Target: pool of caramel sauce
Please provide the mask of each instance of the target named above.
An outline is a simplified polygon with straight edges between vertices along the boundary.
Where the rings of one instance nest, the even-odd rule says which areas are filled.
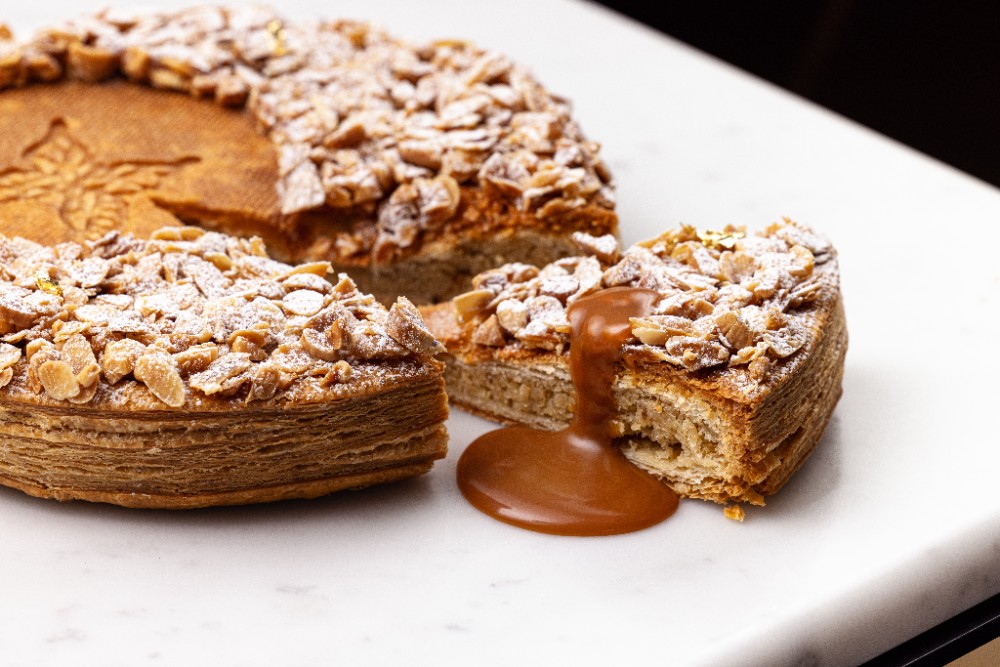
[[[538,532],[562,535],[589,536],[629,533],[657,524],[672,515],[678,506],[678,497],[669,487],[627,461],[613,440],[610,424],[616,410],[612,390],[622,346],[631,334],[630,318],[646,315],[660,295],[651,290],[624,287],[606,289],[578,300],[569,308],[568,315],[572,328],[570,343],[570,370],[576,394],[576,409],[570,425],[561,431],[552,432],[514,426],[486,433],[469,445],[458,462],[457,474],[460,491],[475,508],[501,521]]]

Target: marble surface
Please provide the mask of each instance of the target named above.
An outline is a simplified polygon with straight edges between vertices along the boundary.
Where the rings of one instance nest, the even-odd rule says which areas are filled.
[[[0,663],[7,665],[168,665],[469,664],[606,663],[610,660],[679,665],[838,665],[866,659],[1000,591],[1000,500],[995,490],[1000,453],[996,431],[1000,273],[996,259],[1000,192],[975,180],[596,7],[580,2],[516,0],[488,4],[444,0],[416,3],[361,0],[336,3],[283,2],[288,16],[340,15],[374,19],[408,39],[463,36],[526,61],[550,88],[572,98],[586,133],[599,140],[617,177],[623,235],[630,242],[682,221],[712,228],[729,222],[757,226],[789,214],[825,232],[839,247],[851,340],[842,400],[819,450],[784,490],[740,525],[725,519],[719,506],[686,501],[672,521],[636,534],[595,539],[557,538],[518,530],[485,518],[463,502],[454,483],[455,460],[470,440],[490,425],[456,411],[450,420],[451,454],[423,479],[314,501],[176,513],[130,511],[107,506],[40,501],[0,489]],[[123,3],[65,1],[6,4],[1,18],[20,32],[82,8]]]

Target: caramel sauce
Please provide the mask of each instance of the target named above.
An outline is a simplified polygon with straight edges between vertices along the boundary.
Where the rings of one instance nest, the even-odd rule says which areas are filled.
[[[629,288],[611,288],[577,300],[567,312],[572,328],[570,347],[570,370],[576,394],[576,410],[569,427],[552,433],[519,426],[485,433],[468,447],[459,460],[457,472],[460,491],[473,506],[495,519],[534,531],[562,535],[587,536],[629,533],[657,524],[674,513],[679,497],[666,485],[627,461],[613,440],[610,424],[616,410],[612,390],[622,346],[631,334],[630,318],[644,315],[660,296],[652,290]]]

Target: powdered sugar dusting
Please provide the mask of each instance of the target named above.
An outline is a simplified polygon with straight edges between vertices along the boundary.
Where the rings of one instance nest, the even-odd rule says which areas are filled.
[[[577,299],[600,289],[617,286],[641,287],[657,291],[662,295],[648,316],[631,319],[634,339],[628,350],[691,371],[739,366],[748,368],[748,379],[761,378],[771,363],[792,357],[809,342],[808,316],[829,291],[838,289],[835,254],[830,243],[803,225],[784,219],[751,236],[741,227],[709,232],[685,225],[620,252],[610,236],[597,238],[579,233],[573,237],[588,255],[565,258],[540,269],[513,263],[479,275],[473,281],[474,290],[454,299],[460,316],[473,330],[471,338],[474,344],[497,347],[509,346],[560,351],[570,342],[565,310]]]
[[[341,275],[336,286],[325,278],[329,265],[317,263],[295,267],[268,259],[258,239],[245,240],[191,228],[165,228],[145,242],[112,234],[84,247],[65,243],[53,249],[17,238],[0,238],[0,383],[58,399],[84,403],[113,385],[140,383],[164,405],[179,408],[196,396],[264,400],[279,396],[330,396],[336,385],[370,381],[379,374],[426,363],[440,348],[411,304],[403,299],[393,308],[407,316],[396,316]]]

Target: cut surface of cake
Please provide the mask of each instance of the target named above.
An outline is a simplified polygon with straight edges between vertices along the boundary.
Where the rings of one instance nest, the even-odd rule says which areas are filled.
[[[411,45],[368,23],[347,20],[292,22],[263,7],[198,7],[174,11],[110,10],[64,22],[19,43],[0,25],[0,218],[7,232],[46,242],[94,240],[112,229],[144,235],[166,224],[190,223],[233,234],[261,236],[278,258],[288,261],[327,261],[388,304],[400,293],[424,303],[458,293],[472,275],[506,261],[548,262],[572,252],[571,232],[616,233],[612,180],[595,143],[586,139],[565,100],[548,92],[525,68],[499,53],[454,40]]]
[[[608,426],[627,459],[667,482],[679,495],[729,503],[764,504],[764,497],[779,490],[818,444],[840,396],[847,340],[836,253],[831,244],[808,228],[786,219],[750,235],[741,227],[712,231],[683,226],[622,251],[613,236],[576,235],[582,253],[541,267],[512,263],[476,276],[469,291],[449,302],[421,309],[431,330],[447,347],[447,383],[451,404],[497,421],[553,430],[567,426],[577,403],[568,369],[569,322],[566,309],[583,297],[614,287],[644,288],[660,295],[646,315],[631,318],[631,336],[624,345],[613,387],[615,414]]]
[[[388,310],[345,276],[331,283],[326,262],[290,266],[269,258],[260,239],[242,239],[189,227],[168,227],[143,240],[115,232],[83,245],[69,242],[50,247],[16,237],[0,236],[0,483],[40,497],[90,500],[144,508],[185,508],[311,497],[420,475],[447,452],[447,408],[442,363],[433,358],[442,348],[429,332],[414,305],[402,297]]]

